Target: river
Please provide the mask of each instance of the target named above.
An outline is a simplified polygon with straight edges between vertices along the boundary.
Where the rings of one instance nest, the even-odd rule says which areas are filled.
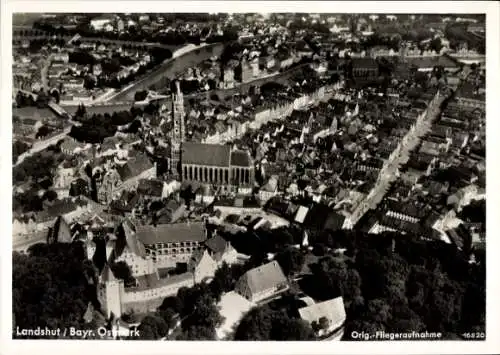
[[[220,43],[214,43],[189,52],[177,57],[166,60],[161,66],[137,81],[123,90],[111,99],[114,101],[133,101],[135,93],[142,90],[148,90],[149,87],[159,82],[166,77],[173,78],[177,75],[183,72],[188,68],[198,64],[204,60],[214,56],[220,56],[224,45]]]

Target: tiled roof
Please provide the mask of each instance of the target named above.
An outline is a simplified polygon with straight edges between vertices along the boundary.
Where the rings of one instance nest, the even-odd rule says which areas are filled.
[[[190,164],[223,167],[228,167],[230,162],[230,157],[231,151],[230,146],[226,145],[207,144],[188,142],[182,143],[182,164]]]
[[[353,58],[352,62],[353,66],[353,69],[358,68],[378,69],[378,65],[377,61],[371,58]]]
[[[345,220],[345,216],[343,216],[334,211],[326,205],[318,204],[314,204],[309,210],[304,220],[304,224],[306,227],[318,229],[323,230],[323,229],[336,230],[341,229]]]
[[[224,253],[227,247],[228,242],[223,238],[219,235],[218,234],[213,237],[207,240],[205,243],[208,249],[215,253]]]
[[[143,246],[139,241],[138,234],[135,233],[136,227],[131,221],[127,219],[121,225],[121,229],[124,233],[119,233],[118,237],[116,241],[114,252],[115,253],[115,257],[119,257],[123,252],[126,249],[135,254],[144,258],[145,254],[144,244]]]
[[[246,151],[234,151],[232,152],[231,153],[231,165],[234,166],[248,167],[251,166],[251,161],[249,155]]]
[[[196,241],[201,242],[206,240],[206,236],[204,224],[205,223],[200,222],[196,223],[188,223],[166,224],[155,226],[150,225],[137,227],[137,239],[146,245],[161,243],[181,242],[188,241]]]
[[[125,293],[126,292],[142,291],[151,289],[158,288],[169,285],[173,285],[178,283],[182,283],[189,279],[193,277],[191,272],[181,273],[183,274],[174,275],[164,278],[160,278],[155,274],[143,275],[136,277],[137,285],[136,287],[130,288],[125,289]]]
[[[163,184],[160,180],[155,180],[141,179],[138,186],[137,191],[140,194],[148,196],[155,196],[160,197],[162,196],[163,188]]]
[[[78,207],[82,207],[87,205],[87,201],[78,199],[74,200],[67,198],[68,199],[60,200],[56,201],[53,205],[49,206],[46,210],[40,212],[36,217],[37,221],[43,222],[48,221],[56,217],[75,211]]]
[[[277,261],[273,261],[269,263],[250,270],[245,273],[242,277],[243,282],[246,282],[252,294],[256,294],[273,288],[277,286],[287,285],[287,280],[280,266]]]
[[[125,164],[122,166],[118,166],[117,170],[123,182],[137,176],[142,173],[154,167],[150,160],[144,155],[139,155],[131,159]]]
[[[343,300],[342,296],[322,302],[314,304],[306,307],[300,308],[299,311],[300,317],[304,320],[309,323],[318,322],[320,318],[324,317],[328,319],[331,323],[337,325],[337,327],[341,325],[345,322],[346,318],[346,314]]]
[[[116,277],[114,275],[108,263],[107,262],[101,274],[101,282],[105,283],[109,281],[116,281]]]
[[[57,242],[60,243],[71,243],[72,239],[71,231],[68,224],[62,216],[59,216],[56,220],[53,226],[49,230],[47,237],[47,243],[53,243]]]

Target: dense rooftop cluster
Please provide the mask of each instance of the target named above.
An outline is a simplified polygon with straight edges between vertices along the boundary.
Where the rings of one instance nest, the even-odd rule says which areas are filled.
[[[130,15],[46,17],[34,30],[59,34],[59,43],[19,43],[14,74],[18,84],[14,112],[13,218],[15,259],[15,321],[25,326],[29,319],[43,320],[42,324],[77,324],[82,327],[110,326],[128,330],[138,328],[143,339],[320,340],[351,340],[351,330],[420,331],[442,332],[448,340],[471,327],[484,333],[485,159],[485,73],[480,60],[470,66],[459,58],[472,56],[463,46],[481,49],[470,36],[460,39],[461,31],[482,33],[478,20],[429,16],[427,29],[423,17],[396,15],[337,16],[320,14],[235,14],[231,15],[179,14],[180,22],[172,15],[140,14]],[[148,88],[140,82],[135,90],[135,102],[120,110],[95,112],[95,102],[80,103],[73,115],[64,111],[65,95],[81,87],[97,96],[96,87],[120,86],[117,77],[126,71],[141,75],[172,55],[167,46],[226,40],[219,57],[178,64],[174,78],[166,76]],[[73,275],[78,278],[71,289],[72,301],[64,299],[62,286],[50,288],[58,297],[32,298],[26,279],[33,281],[39,294],[46,295],[45,284],[27,271],[54,257],[54,266],[40,268],[55,283],[68,283]],[[59,319],[52,300],[59,300],[69,315]],[[68,252],[74,257],[69,266],[71,276],[60,270]],[[21,309],[23,304],[30,304],[29,312]],[[45,303],[38,313],[36,302]],[[144,39],[144,46],[132,41]]]

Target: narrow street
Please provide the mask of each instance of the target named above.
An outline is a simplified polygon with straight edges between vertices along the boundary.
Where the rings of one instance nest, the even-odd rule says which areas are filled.
[[[35,142],[32,148],[19,156],[17,162],[13,165],[16,166],[22,162],[26,157],[34,154],[43,150],[47,148],[51,145],[55,144],[60,140],[67,136],[66,135],[70,133],[71,129],[72,126],[68,126],[70,127],[65,128],[62,132],[46,140],[39,142]]]
[[[403,139],[405,143],[401,144],[398,154],[394,156],[380,173],[377,181],[370,193],[354,212],[352,215],[352,225],[356,224],[368,210],[373,209],[382,201],[391,184],[398,179],[399,167],[404,164],[409,160],[411,151],[419,144],[421,139],[431,130],[432,124],[439,116],[441,103],[444,101],[444,97],[441,96],[431,102],[428,108],[425,117],[416,124],[414,129],[409,131]]]

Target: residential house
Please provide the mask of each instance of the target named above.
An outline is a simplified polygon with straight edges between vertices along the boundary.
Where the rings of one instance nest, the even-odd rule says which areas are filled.
[[[136,156],[129,159],[126,163],[122,165],[118,165],[116,169],[120,177],[122,183],[117,187],[117,191],[130,190],[138,189],[137,188],[140,180],[145,179],[152,179],[156,178],[156,163],[152,163],[147,156],[141,154]]]
[[[225,262],[230,265],[237,262],[237,251],[232,247],[231,243],[227,241],[219,235],[217,234],[206,241],[205,245],[209,254],[217,263],[219,265]]]
[[[194,251],[188,266],[188,270],[189,270],[193,273],[194,283],[206,282],[212,278],[216,271],[218,267],[217,262],[212,258],[207,250],[200,250],[202,249]]]
[[[460,225],[454,228],[447,230],[446,233],[452,243],[460,250],[467,252],[471,251],[472,246],[473,236],[462,222]]]
[[[288,281],[277,261],[273,261],[250,270],[245,273],[238,281],[235,288],[236,292],[251,302],[257,303],[266,300],[270,299],[289,289]]]
[[[212,186],[210,185],[201,185],[197,190],[196,188],[195,195],[196,195],[195,200],[198,203],[208,205],[214,202],[216,192]]]
[[[75,168],[71,167],[66,167],[64,162],[57,170],[54,180],[53,187],[59,198],[61,199],[69,196],[69,192],[72,181],[75,176]]]
[[[176,200],[170,199],[166,204],[164,208],[157,212],[157,219],[156,223],[159,224],[176,223],[179,219],[183,217],[186,211],[186,205]]]
[[[63,82],[63,86],[65,90],[82,89],[84,88],[84,79],[80,78],[76,79],[71,79]]]
[[[159,180],[145,179],[141,179],[138,183],[137,192],[139,195],[153,200],[161,200],[163,196],[163,182]]]
[[[53,61],[57,62],[61,62],[65,63],[65,64],[69,62],[69,56],[68,52],[61,52],[59,53],[53,54],[52,59]]]
[[[259,193],[259,198],[262,204],[264,204],[270,199],[274,197],[278,194],[278,176],[274,175],[270,177],[270,178],[266,184],[260,188]]]
[[[62,243],[72,243],[72,237],[71,230],[67,222],[63,216],[59,216],[54,223],[49,229],[47,235],[47,244]]]
[[[313,329],[318,337],[323,340],[340,340],[343,329],[346,318],[346,314],[343,299],[340,295],[339,297],[322,302],[306,306],[299,309],[300,318],[312,325]]]

